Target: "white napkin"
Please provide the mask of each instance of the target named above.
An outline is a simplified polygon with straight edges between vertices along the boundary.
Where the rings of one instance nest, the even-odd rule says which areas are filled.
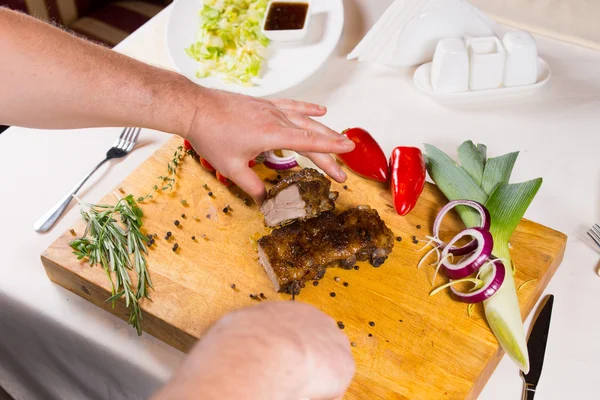
[[[437,42],[441,39],[448,37],[477,36],[489,36],[495,34],[496,24],[488,17],[465,0],[395,0],[352,52],[348,55],[348,59],[357,58],[361,61],[376,61],[382,64],[393,66],[408,67],[431,61]]]
[[[494,18],[497,22],[535,33],[595,49],[600,50],[600,1],[595,0],[472,0],[473,4]]]

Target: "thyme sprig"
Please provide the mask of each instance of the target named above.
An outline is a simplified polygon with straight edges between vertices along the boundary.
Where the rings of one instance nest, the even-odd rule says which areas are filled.
[[[164,192],[168,191],[171,192],[174,188],[176,181],[178,168],[186,156],[196,154],[192,150],[185,151],[183,146],[178,146],[175,151],[171,160],[167,164],[167,174],[158,177],[158,183],[153,186],[153,192],[161,191]],[[136,202],[142,202],[148,199],[152,199],[154,194],[150,193],[146,195],[138,197]]]
[[[82,204],[81,214],[87,225],[83,236],[69,243],[79,260],[86,258],[91,266],[99,264],[105,269],[112,288],[112,296],[105,301],[114,304],[117,300],[124,296],[126,306],[129,310],[129,323],[136,328],[138,335],[142,334],[142,314],[139,301],[144,298],[150,298],[147,288],[152,288],[152,283],[148,272],[146,258],[147,253],[146,243],[150,239],[141,232],[143,213],[132,194],[118,200],[115,205],[97,204]],[[137,278],[137,286],[134,291],[129,271],[135,271]]]

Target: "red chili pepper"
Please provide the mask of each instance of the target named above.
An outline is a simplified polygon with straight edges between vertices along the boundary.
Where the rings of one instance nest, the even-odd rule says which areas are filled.
[[[211,172],[215,172],[216,170],[207,160],[202,157],[200,157],[200,164],[206,169]]]
[[[188,140],[184,140],[183,146],[185,151],[192,150],[194,150],[191,144]]]
[[[217,171],[216,174],[216,176],[219,182],[220,182],[227,187],[233,185],[233,182],[226,177],[221,174]]]
[[[345,136],[356,144],[354,150],[348,153],[340,154],[337,157],[348,166],[351,170],[365,178],[387,183],[388,181],[388,162],[382,149],[372,136],[365,130],[361,128],[351,128],[342,132]]]
[[[403,216],[409,213],[414,207],[423,190],[426,176],[426,167],[424,158],[420,149],[413,147],[396,147],[392,152],[390,160],[390,166],[391,188],[395,209],[398,214]]]

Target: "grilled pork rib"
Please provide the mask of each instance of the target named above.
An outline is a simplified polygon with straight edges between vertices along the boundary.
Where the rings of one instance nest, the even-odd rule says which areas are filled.
[[[369,261],[375,267],[382,265],[392,250],[394,243],[393,233],[380,218],[376,210],[370,209],[367,205],[347,210],[338,215],[328,212],[322,214],[316,218],[295,222],[280,229],[274,230],[271,234],[261,238],[258,242],[259,260],[278,291],[298,294],[306,281],[320,279],[324,276],[326,268],[333,267],[352,268],[356,261]]]
[[[276,227],[283,226],[297,220],[303,220],[317,216],[323,212],[332,210],[336,207],[334,202],[338,196],[338,192],[330,192],[331,182],[323,175],[313,169],[304,169],[296,173],[285,178],[275,186],[269,190],[267,199],[260,209],[265,218],[265,225],[269,227]]]

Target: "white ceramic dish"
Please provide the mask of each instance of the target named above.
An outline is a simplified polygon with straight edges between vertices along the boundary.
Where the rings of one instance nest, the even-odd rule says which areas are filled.
[[[420,91],[437,102],[446,104],[453,103],[478,102],[488,99],[496,99],[500,98],[520,95],[532,92],[547,84],[551,76],[551,72],[549,66],[543,59],[539,58],[538,78],[536,83],[531,85],[512,87],[503,87],[494,89],[471,91],[452,93],[437,93],[433,91],[431,80],[431,63],[427,63],[422,65],[417,68],[414,74],[414,82],[419,91]]]
[[[319,0],[311,5],[312,13],[310,24],[306,37],[301,41],[289,43],[282,43],[272,42],[268,47],[268,56],[262,77],[258,78],[255,86],[245,86],[224,83],[220,79],[211,77],[200,79],[196,78],[198,63],[187,55],[184,50],[194,42],[198,27],[198,11],[203,3],[199,0],[176,0],[171,7],[166,26],[166,40],[167,52],[174,68],[194,82],[200,85],[258,97],[268,96],[290,88],[300,83],[311,76],[325,63],[336,47],[342,33],[344,22],[344,10],[342,0]]]
[[[266,30],[265,25],[267,18],[264,19],[261,30],[266,37],[273,41],[287,42],[290,41],[302,40],[306,35],[309,26],[311,14],[312,13],[311,0],[270,0],[265,15],[268,15],[274,3],[300,3],[307,4],[307,11],[304,23],[302,29],[284,30]]]

